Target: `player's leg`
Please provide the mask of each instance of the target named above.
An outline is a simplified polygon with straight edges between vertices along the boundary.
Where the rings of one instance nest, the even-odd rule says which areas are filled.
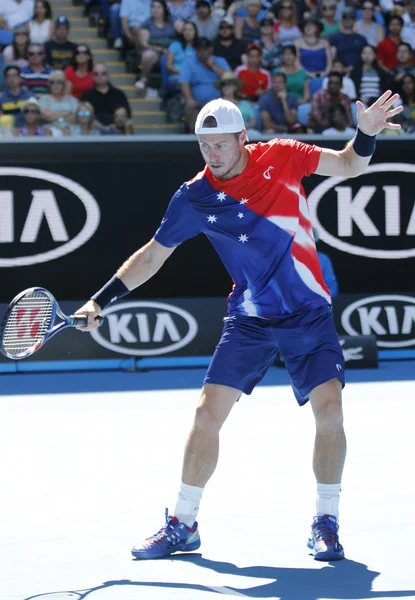
[[[223,333],[208,370],[193,423],[185,448],[181,485],[174,514],[170,516],[166,513],[166,523],[156,535],[146,539],[131,550],[134,556],[141,559],[166,557],[177,551],[188,551],[197,549],[201,545],[196,518],[204,487],[214,471],[218,460],[220,430],[235,403],[243,392],[250,394],[254,387],[263,377],[275,358],[277,348],[267,323],[260,319],[240,317],[236,318],[232,317],[225,320]]]
[[[313,465],[317,483],[317,513],[313,520],[312,533],[308,544],[317,560],[336,560],[344,557],[344,551],[338,540],[338,511],[341,479],[346,453],[346,441],[343,426],[343,418],[341,398],[341,390],[344,383],[344,359],[335,328],[331,309],[327,306],[309,312],[291,327],[277,332],[278,337],[296,398],[300,406],[310,400],[315,418],[316,426],[316,433],[313,460]]]

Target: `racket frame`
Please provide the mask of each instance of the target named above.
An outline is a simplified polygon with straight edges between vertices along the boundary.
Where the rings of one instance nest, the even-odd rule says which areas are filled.
[[[32,355],[36,352],[50,339],[57,333],[63,329],[70,327],[81,326],[87,324],[87,319],[83,317],[68,316],[63,313],[55,297],[47,290],[41,287],[33,287],[22,291],[12,300],[4,315],[0,330],[0,349],[3,355],[10,359],[17,360],[23,359]],[[51,311],[50,324],[48,329],[40,340],[39,340],[28,349],[18,356],[10,355],[4,347],[3,340],[4,333],[7,325],[8,319],[12,311],[23,297],[33,293],[41,293],[49,298],[51,305]],[[56,315],[62,321],[55,324]]]

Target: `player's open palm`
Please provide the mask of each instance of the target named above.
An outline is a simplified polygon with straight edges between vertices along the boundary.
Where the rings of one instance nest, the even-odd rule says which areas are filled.
[[[366,110],[364,106],[359,100],[356,103],[358,110],[357,116],[358,126],[362,132],[368,135],[373,136],[378,134],[385,129],[392,129],[396,130],[401,128],[401,124],[391,123],[390,119],[404,110],[402,105],[392,109],[393,104],[400,98],[399,94],[393,94],[389,89],[368,108]]]

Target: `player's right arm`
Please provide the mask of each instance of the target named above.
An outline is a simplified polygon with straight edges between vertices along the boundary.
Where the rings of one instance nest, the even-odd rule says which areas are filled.
[[[120,268],[116,271],[116,276],[128,290],[129,292],[142,285],[157,273],[167,259],[174,251],[176,247],[165,247],[153,238],[147,244],[138,250],[124,262]],[[74,314],[88,316],[88,326],[78,328],[84,331],[89,331],[96,328],[98,325],[96,318],[103,308],[95,301],[91,299]]]

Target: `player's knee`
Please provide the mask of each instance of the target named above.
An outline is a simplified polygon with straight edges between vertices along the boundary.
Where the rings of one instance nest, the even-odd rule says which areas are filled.
[[[218,433],[222,425],[218,417],[208,404],[203,402],[197,407],[194,420],[194,428],[199,431],[202,431],[207,433],[214,434]]]
[[[330,391],[326,391],[328,392],[320,396],[317,402],[315,402],[313,407],[317,429],[321,431],[339,431],[343,426],[343,414],[341,400],[336,392]]]
[[[194,428],[214,433],[219,432],[238,396],[237,392],[220,389],[213,385],[208,388],[204,387],[196,412],[194,423]]]

